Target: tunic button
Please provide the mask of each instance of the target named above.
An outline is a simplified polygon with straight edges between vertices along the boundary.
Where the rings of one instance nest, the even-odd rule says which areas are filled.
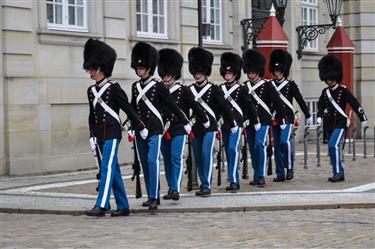
[[[102,121],[105,122],[106,121],[104,117]]]

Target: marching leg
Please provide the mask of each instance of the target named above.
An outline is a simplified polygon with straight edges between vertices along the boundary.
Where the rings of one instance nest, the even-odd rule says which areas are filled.
[[[192,144],[195,163],[200,181],[199,189],[200,189],[197,193],[201,191],[203,188],[203,168],[202,155],[203,137],[205,136],[201,135],[198,135],[200,136],[196,136],[195,139],[192,140]]]
[[[183,154],[187,135],[181,135],[173,138],[171,142],[171,169],[172,167],[171,176],[171,199],[176,201],[179,200],[179,195],[181,187],[181,184],[183,172]]]
[[[247,129],[246,127],[247,133],[247,140],[249,148],[251,160],[251,162],[253,170],[253,180],[248,184],[252,185],[256,185],[258,181],[257,158],[258,158],[257,153],[255,149],[255,142],[256,132],[254,128],[250,127],[248,127]]]
[[[290,142],[290,141],[293,130],[293,125],[291,124],[287,124],[285,128],[286,129],[281,130],[281,139],[280,143],[281,147],[282,155],[283,162],[287,169],[286,178],[288,180],[292,180],[294,176],[293,169],[293,165],[292,146]]]
[[[170,196],[172,189],[172,156],[171,152],[172,148],[171,145],[172,141],[170,140],[167,141],[165,138],[163,138],[161,144],[161,152],[163,156],[164,163],[164,167],[165,175],[168,187],[168,191],[166,195],[163,196],[163,199],[167,200],[171,199],[171,196]]]
[[[333,176],[328,179],[329,181],[334,182],[344,181],[345,177],[344,176],[344,168],[343,170],[340,154],[340,143],[342,138],[343,138],[345,128],[336,128],[329,137],[329,141],[328,142],[330,159],[332,164]]]
[[[206,132],[203,139],[202,160],[202,165],[203,177],[201,196],[204,197],[209,196],[211,193],[212,181],[212,174],[213,166],[214,154],[215,132]]]
[[[258,160],[258,180],[259,178],[257,185],[263,187],[265,184],[266,163],[267,161],[267,153],[266,149],[267,149],[266,143],[268,132],[269,126],[267,125],[262,125],[260,129],[257,131],[255,141],[255,149],[259,159]]]
[[[159,166],[160,158],[159,160],[161,140],[162,135],[154,135],[148,139],[148,147],[149,151],[147,161],[148,159],[149,177],[149,187],[150,191],[149,195],[150,201],[149,209],[152,210],[157,209],[157,199],[158,201],[160,195],[159,186],[159,182],[160,170]]]
[[[285,174],[284,163],[281,146],[281,129],[277,126],[272,126],[273,139],[274,143],[274,152],[276,168],[276,178],[273,179],[274,182],[284,182],[285,180]]]

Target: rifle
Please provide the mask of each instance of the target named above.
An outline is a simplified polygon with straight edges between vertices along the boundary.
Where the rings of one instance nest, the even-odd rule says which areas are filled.
[[[188,154],[186,160],[186,164],[187,166],[185,172],[185,176],[186,174],[188,179],[187,184],[187,191],[190,192],[193,190],[193,168],[192,143],[193,138],[194,140],[194,135],[192,131],[190,132],[192,133],[188,134]],[[192,128],[196,121],[195,117],[191,117],[191,118],[190,124]]]
[[[98,168],[98,173],[96,174],[96,178],[98,181],[97,188],[96,186],[96,191],[99,192],[100,180],[101,161],[101,155],[100,150],[98,145],[95,146],[94,156],[97,168]]]
[[[269,143],[267,147],[267,161],[268,165],[267,170],[267,174],[268,176],[273,174],[272,167],[272,157],[273,153],[272,146],[272,135],[270,131],[269,136]]]
[[[221,184],[221,172],[222,156],[222,142],[221,135],[220,131],[218,131],[218,135],[217,137],[219,141],[219,149],[217,153],[217,165],[216,167],[218,176],[217,177],[217,186],[220,186]]]
[[[308,142],[307,140],[309,133],[310,135],[309,131],[310,127],[309,126],[305,126],[304,133],[304,168],[306,169],[308,168],[307,164],[308,156]]]
[[[134,161],[132,165],[133,173],[131,179],[133,182],[135,178],[136,180],[136,195],[135,193],[136,199],[137,199],[142,197],[142,193],[140,181],[140,170],[141,172],[140,166],[140,162],[139,162],[137,150],[136,143],[135,138],[133,141],[134,160]]]
[[[243,169],[242,175],[242,179],[247,179],[249,178],[248,173],[248,163],[247,146],[247,141],[246,132],[246,128],[244,127],[243,137],[244,137],[243,141],[243,145],[241,151],[242,159],[241,157],[242,167],[242,171]]]
[[[268,164],[267,171],[267,175],[271,175],[273,174],[272,165],[272,154],[273,156],[272,144],[269,144],[267,147],[267,158]]]
[[[187,191],[190,192],[193,190],[192,177],[193,164],[192,159],[192,147],[191,149],[192,143],[190,139],[188,139],[188,154],[186,159],[186,163],[187,167],[185,173],[187,176],[188,181],[187,182]]]

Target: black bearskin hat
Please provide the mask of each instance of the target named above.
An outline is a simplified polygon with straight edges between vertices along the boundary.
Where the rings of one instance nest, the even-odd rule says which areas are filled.
[[[247,50],[244,52],[242,57],[243,61],[243,69],[244,73],[247,73],[252,72],[256,73],[261,77],[263,77],[264,73],[265,61],[266,63],[265,58],[259,51],[252,49],[251,50]]]
[[[213,54],[207,50],[204,49],[199,47],[194,47],[189,50],[188,56],[189,66],[189,71],[193,76],[198,73],[200,72],[207,76],[211,75],[212,66],[213,62]]]
[[[285,77],[288,77],[289,75],[290,68],[292,63],[292,57],[287,51],[279,49],[275,49],[271,54],[270,59],[269,69],[271,72],[280,71],[284,74]]]
[[[343,67],[341,62],[336,56],[332,55],[324,55],[319,62],[318,66],[319,72],[319,76],[322,81],[333,80],[334,80],[338,83],[342,81],[343,75]]]
[[[230,52],[226,52],[221,55],[221,60],[220,58],[221,64],[220,69],[220,73],[224,78],[225,73],[228,71],[232,72],[235,76],[236,75],[235,79],[237,80],[241,77],[242,59],[239,55]]]
[[[131,57],[131,66],[134,70],[135,69],[139,67],[143,67],[150,70],[149,74],[153,76],[156,67],[158,63],[158,53],[156,49],[154,47],[147,43],[143,42],[139,42],[133,47]]]
[[[111,47],[102,41],[96,40],[90,38],[86,43],[84,47],[84,51],[83,56],[84,58],[83,67],[85,70],[96,69],[100,69],[104,73],[105,77],[111,77],[115,61],[117,56],[115,50]]]
[[[161,78],[162,78],[166,75],[173,75],[175,80],[177,80],[182,77],[181,76],[181,69],[183,65],[183,58],[180,53],[173,49],[169,49],[168,48],[164,49],[159,50],[159,56],[158,73]]]

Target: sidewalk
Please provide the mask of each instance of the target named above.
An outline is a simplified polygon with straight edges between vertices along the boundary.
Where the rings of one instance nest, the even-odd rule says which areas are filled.
[[[241,190],[237,193],[229,193],[224,190],[227,185],[226,178],[226,172],[222,172],[222,186],[217,186],[217,170],[213,170],[213,183],[212,196],[207,198],[196,197],[194,192],[186,192],[186,175],[183,180],[180,201],[162,201],[157,212],[197,212],[244,211],[286,210],[309,209],[360,208],[375,208],[375,182],[374,157],[369,155],[367,159],[358,156],[355,162],[347,155],[345,164],[346,174],[346,182],[331,183],[326,180],[331,174],[331,168],[324,147],[322,153],[321,167],[316,167],[316,159],[313,152],[309,153],[308,169],[303,169],[303,154],[299,145],[297,149],[295,167],[295,178],[291,181],[279,183],[272,182],[273,176],[267,176],[265,188],[249,186],[249,179],[241,179]],[[92,208],[95,203],[97,182],[95,178],[96,170],[53,175],[20,177],[2,177],[0,188],[0,212],[15,213],[41,213],[82,215],[88,209]],[[143,199],[134,199],[135,183],[130,180],[132,171],[128,165],[121,168],[128,195],[131,211],[135,213],[148,212],[147,208],[141,207],[141,203],[146,200],[142,177]],[[166,193],[165,178],[162,171],[161,180],[161,195]],[[251,163],[249,162],[249,175],[252,176]],[[112,208],[116,208],[113,197],[111,201]]]

